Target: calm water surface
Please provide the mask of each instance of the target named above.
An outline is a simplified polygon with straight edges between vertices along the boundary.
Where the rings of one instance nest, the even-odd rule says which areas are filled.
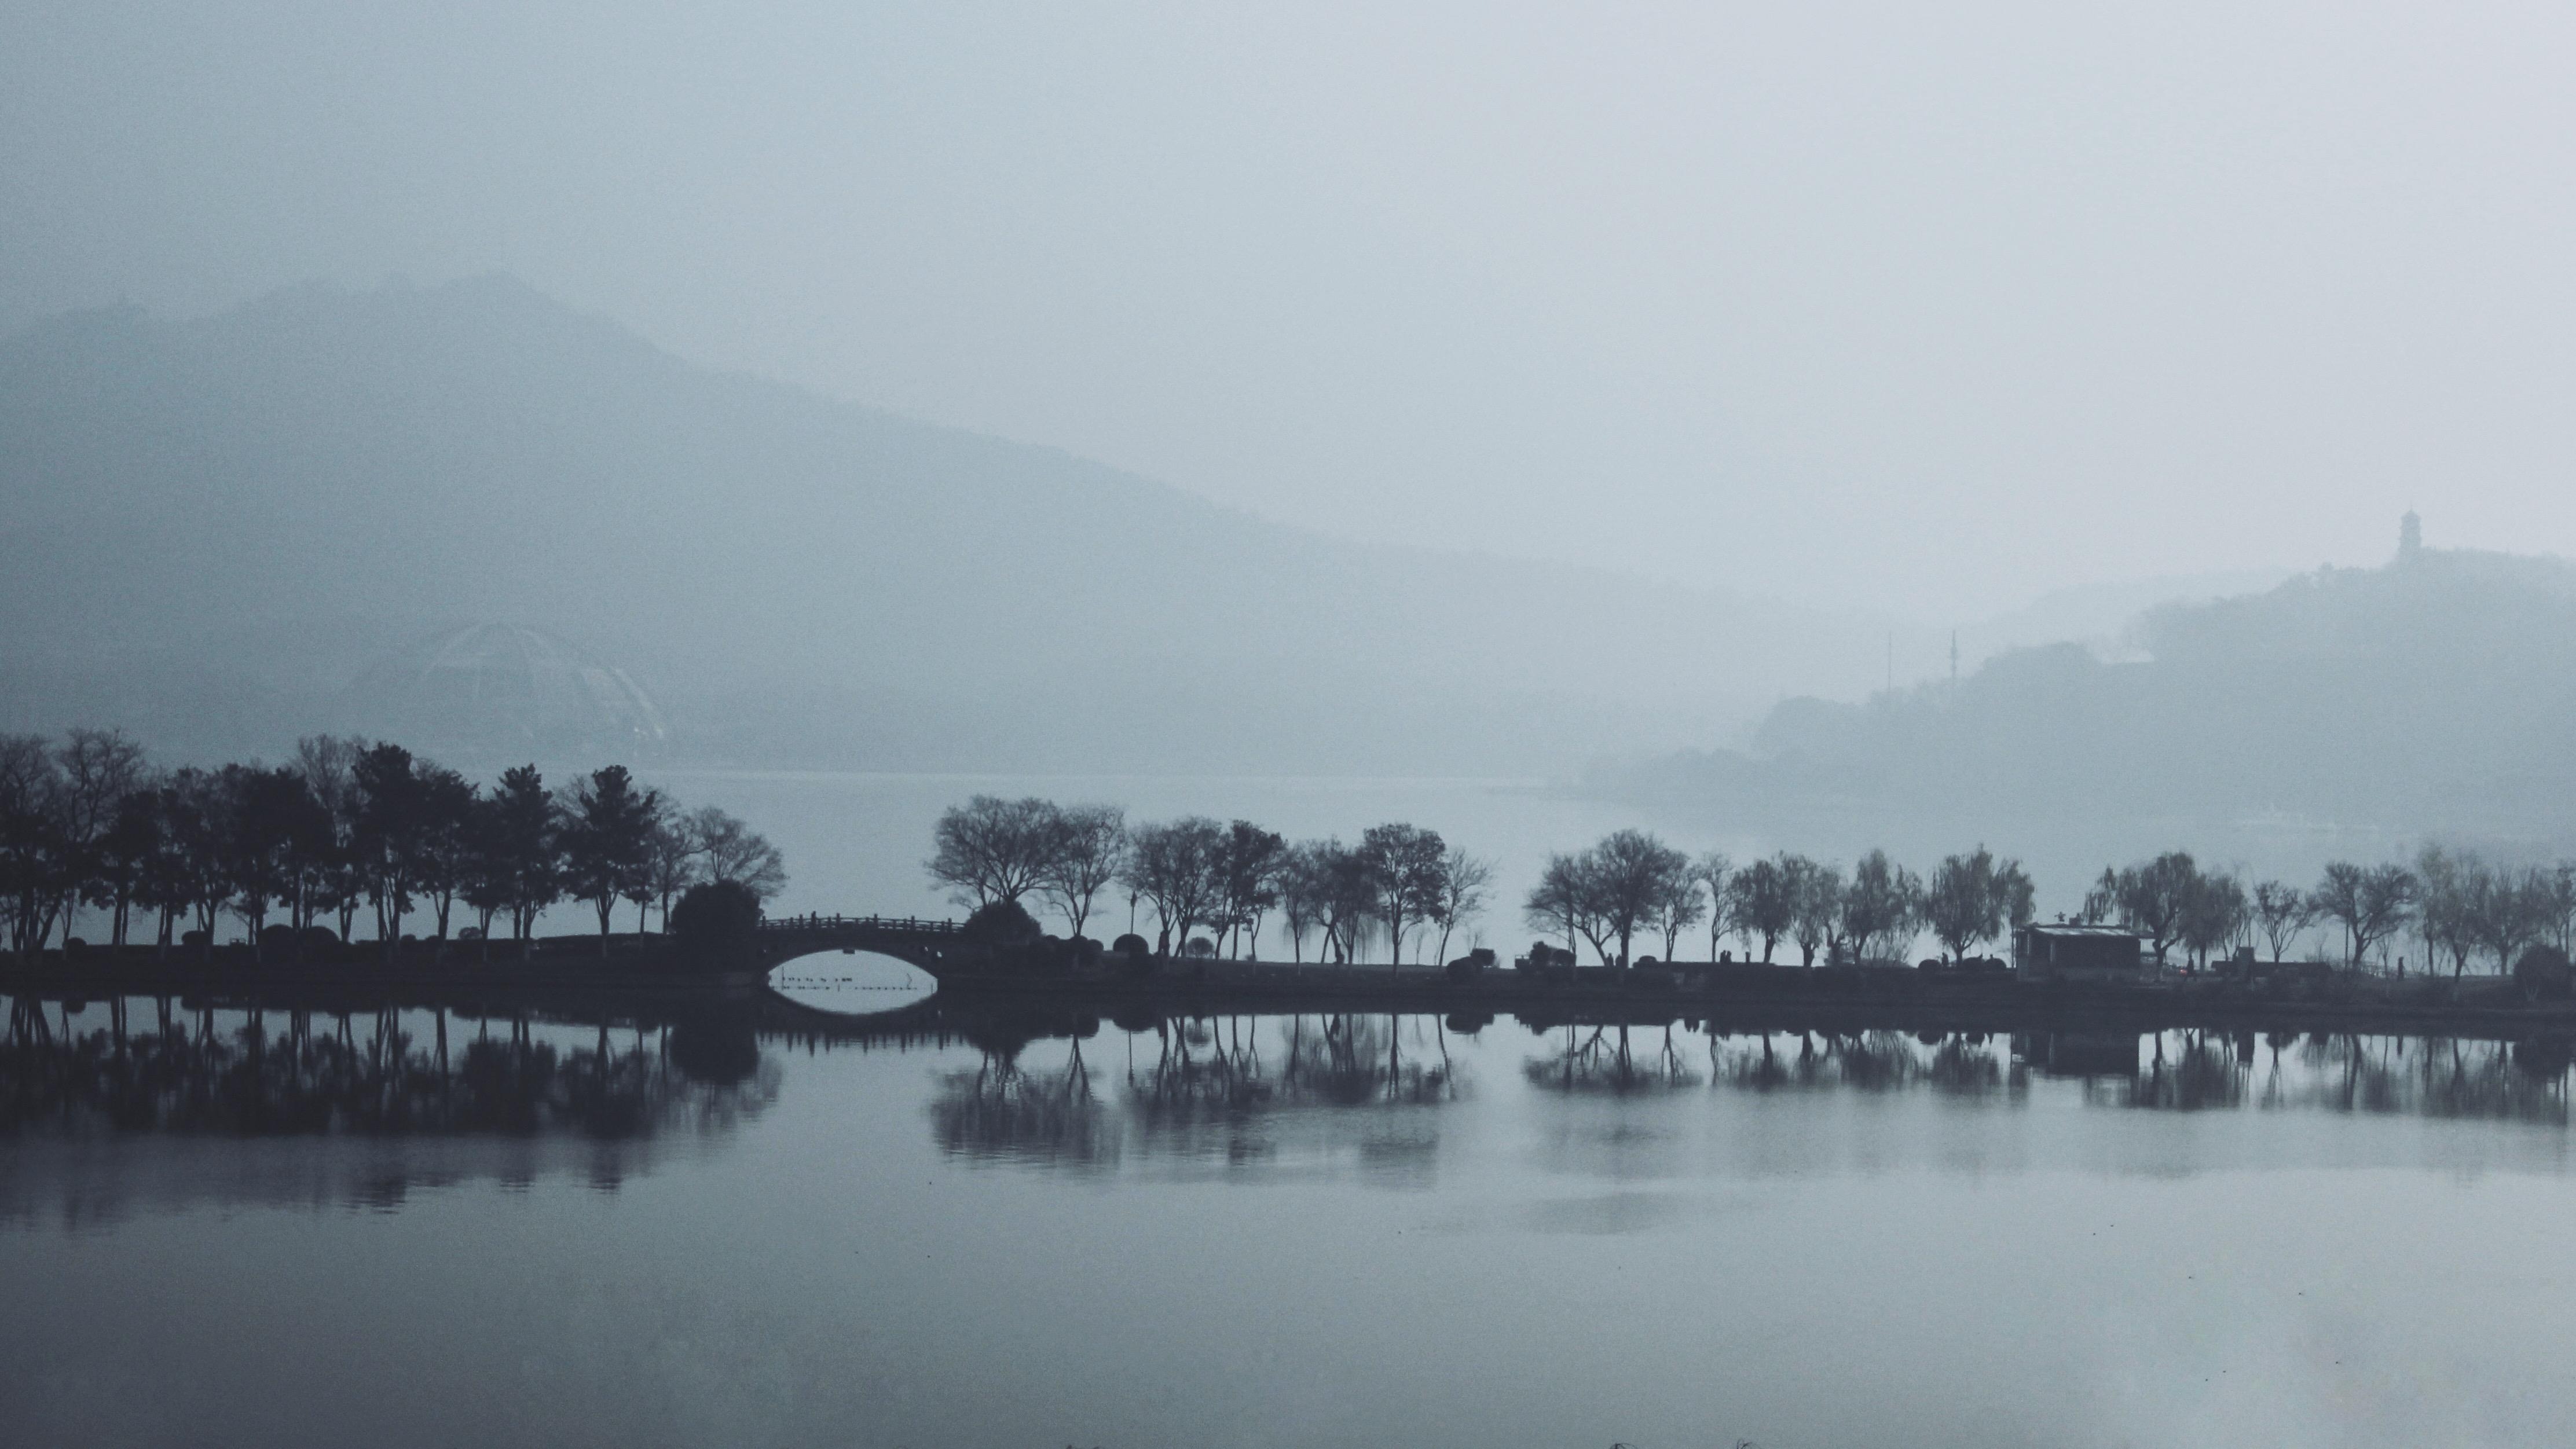
[[[1066,1023],[1074,1039],[994,1029],[874,1044],[768,1035],[750,1056],[677,1033],[597,1030],[451,1020],[447,1075],[437,1073],[431,1015],[312,1023],[299,1043],[271,1012],[253,1069],[246,1016],[180,1017],[165,1044],[150,1002],[131,1002],[123,1066],[99,1002],[12,1046],[0,1183],[0,1395],[15,1443],[50,1444],[1731,1444],[2535,1443],[2576,1417],[2567,1223],[2576,1220],[2563,1053],[2482,1043],[2366,1038],[1714,1036],[1680,1027],[1535,1029],[1424,1016]]]

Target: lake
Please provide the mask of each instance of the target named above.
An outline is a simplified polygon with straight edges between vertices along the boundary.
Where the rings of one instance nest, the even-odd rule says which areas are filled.
[[[127,1004],[130,1067],[118,1067],[103,1004],[45,1007],[48,1045],[12,1044],[0,1165],[0,1393],[20,1444],[738,1444],[2152,1444],[2538,1441],[2576,1413],[2564,1225],[2574,1210],[2564,1051],[2402,1038],[1715,1037],[1675,1027],[1531,1029],[1418,1016],[1100,1023],[1089,1037],[834,1045],[771,1035],[747,1060],[586,1026],[449,1021],[448,1073],[433,1071],[431,1014],[290,1024],[267,1016],[264,1075],[249,1073],[248,1017],[178,1013],[169,1050],[142,1000]]]
[[[2576,1418],[2567,1222],[2576,1221],[2564,1044],[2279,1035],[1754,1036],[1379,1016],[1077,1021],[1071,1037],[953,1023],[909,1034],[754,1032],[748,1021],[632,1026],[479,1020],[469,1012],[261,1019],[130,1000],[120,1054],[106,1004],[23,1003],[0,1079],[0,1441],[31,1445],[1638,1445],[2149,1445],[2541,1442]],[[917,869],[937,809],[976,788],[1251,816],[1297,836],[1409,817],[1504,858],[1508,890],[1538,854],[1636,820],[1609,809],[1491,782],[1035,782],[698,775],[665,783],[743,814],[786,846],[796,879],[782,909],[935,909]],[[792,969],[858,1008],[900,1001],[903,969],[839,956]],[[1526,938],[1501,911],[1488,938]]]

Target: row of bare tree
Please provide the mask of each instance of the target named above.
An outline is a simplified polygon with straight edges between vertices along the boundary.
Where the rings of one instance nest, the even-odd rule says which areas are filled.
[[[499,916],[524,946],[548,905],[574,899],[595,908],[604,940],[617,903],[634,902],[640,932],[648,912],[699,882],[730,881],[765,899],[786,880],[780,852],[738,819],[712,806],[687,813],[613,764],[551,791],[533,765],[510,769],[489,789],[391,743],[327,737],[303,739],[292,763],[155,769],[135,742],[114,731],[75,729],[59,743],[34,735],[0,735],[0,886],[10,950],[23,954],[77,938],[75,915],[84,906],[104,912],[108,945],[126,946],[137,912],[155,924],[154,943],[165,953],[177,940],[210,947],[225,916],[237,919],[255,950],[264,951],[275,911],[300,945],[336,922],[335,940],[354,940],[361,913],[389,951],[421,912],[436,939],[447,940],[459,904],[479,919],[469,934],[487,941]]]
[[[2414,933],[2427,970],[2447,959],[2455,978],[2481,956],[2508,972],[2525,949],[2545,943],[2564,953],[2576,947],[2576,863],[2515,867],[2492,862],[2474,852],[2426,846],[2411,865],[2329,863],[2317,884],[2305,890],[2274,879],[2247,888],[2232,872],[2202,870],[2188,853],[2173,852],[2124,868],[2106,870],[2086,899],[2084,920],[2117,922],[2144,937],[2161,965],[2176,945],[2197,962],[2260,937],[2276,963],[2320,925],[2340,932],[2343,960],[2355,967]]]
[[[1455,933],[1481,913],[1492,877],[1492,864],[1445,843],[1437,832],[1401,822],[1370,827],[1355,845],[1332,839],[1293,843],[1248,821],[1219,822],[1201,815],[1130,826],[1117,806],[1064,806],[1043,799],[978,796],[945,812],[934,831],[934,851],[924,868],[961,905],[979,911],[1041,899],[1063,917],[1072,935],[1081,937],[1102,891],[1125,891],[1133,932],[1137,907],[1150,906],[1156,918],[1155,954],[1245,955],[1256,951],[1264,925],[1275,916],[1296,961],[1311,939],[1319,939],[1319,960],[1356,964],[1372,943],[1382,941],[1394,966],[1409,948],[1442,960]]]
[[[1797,945],[1807,966],[1818,960],[1867,960],[1902,954],[1928,929],[1955,958],[2031,920],[2033,885],[2017,861],[1996,859],[1985,847],[1944,859],[1928,881],[1874,849],[1845,877],[1840,868],[1788,851],[1738,867],[1720,851],[1692,857],[1645,832],[1621,829],[1581,853],[1553,855],[1524,904],[1525,917],[1538,929],[1589,941],[1603,964],[1627,964],[1636,934],[1661,934],[1665,961],[1674,959],[1682,933],[1705,921],[1712,960],[1729,931],[1769,964],[1783,940]]]
[[[1451,939],[1483,911],[1494,867],[1413,824],[1370,827],[1355,845],[1327,839],[1294,844],[1249,822],[1194,817],[1129,827],[1120,808],[980,796],[943,814],[927,869],[965,907],[1046,901],[1080,937],[1101,893],[1119,889],[1156,914],[1158,953],[1244,954],[1256,948],[1265,922],[1277,918],[1295,960],[1319,937],[1319,960],[1354,963],[1373,945],[1400,962],[1409,948],[1444,959]],[[1874,849],[1849,869],[1788,851],[1739,865],[1719,851],[1692,856],[1641,830],[1617,830],[1582,851],[1552,855],[1521,906],[1529,924],[1606,964],[1627,964],[1640,937],[1660,942],[1662,960],[1674,960],[1686,934],[1705,924],[1710,959],[1731,933],[1749,958],[1770,964],[1784,944],[1797,946],[1802,963],[1901,959],[1928,933],[1955,962],[2034,920],[2034,883],[2019,862],[1977,846],[1919,874]],[[2135,930],[2163,966],[2177,949],[2196,965],[2260,940],[2277,963],[2321,926],[2339,931],[2342,959],[2357,965],[2414,929],[2429,960],[2447,960],[2455,975],[2483,956],[2504,970],[2531,944],[2576,947],[2576,864],[2513,869],[2465,851],[2426,847],[2411,865],[2331,863],[2311,888],[2205,868],[2179,850],[2101,873],[2077,918]]]

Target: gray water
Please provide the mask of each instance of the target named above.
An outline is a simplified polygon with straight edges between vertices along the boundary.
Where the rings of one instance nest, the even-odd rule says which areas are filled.
[[[2082,1041],[2082,1077],[2038,1068],[2068,1042],[1563,1028],[1307,1016],[1101,1026],[1087,1038],[834,1049],[773,1035],[738,1081],[691,1083],[659,1036],[611,1035],[610,1060],[642,1064],[648,1109],[590,1120],[572,1093],[520,1123],[368,1129],[363,1082],[324,1117],[247,1131],[179,1091],[121,1125],[94,1099],[13,1111],[0,1161],[0,1398],[18,1444],[1734,1444],[2536,1443],[2576,1413],[2565,1227],[2575,1209],[2564,1063],[2488,1042],[2195,1036]],[[582,1026],[537,1026],[531,1038],[580,1080],[598,1038]],[[108,1061],[103,1002],[48,1025]],[[413,1012],[391,1022],[424,1076],[431,1020]],[[215,1040],[238,1052],[247,1018],[217,1013]]]
[[[1207,1445],[2146,1445],[2544,1442],[2576,1419],[2569,1229],[2576,1207],[2563,1051],[2405,1038],[1717,1036],[1683,1026],[1551,1029],[1424,1016],[1067,1022],[1075,1036],[987,1031],[871,1042],[545,1023],[449,1019],[452,1077],[432,1076],[433,1015],[313,1021],[289,1092],[244,1087],[251,1021],[236,1011],[174,1022],[206,1075],[111,1091],[157,1048],[156,1003],[129,1001],[120,1059],[105,1003],[42,1005],[46,1044],[16,1043],[0,1080],[0,1444]],[[922,833],[955,782],[870,786],[873,815],[792,808],[811,781],[690,790],[749,815],[790,848],[799,908],[918,905]],[[1472,786],[1282,787],[1204,806],[1309,833],[1404,814],[1506,847],[1539,816],[1576,839],[1603,820],[1588,807]],[[902,972],[837,957],[796,967],[815,999],[877,1007]],[[272,1085],[287,1022],[261,1023]]]

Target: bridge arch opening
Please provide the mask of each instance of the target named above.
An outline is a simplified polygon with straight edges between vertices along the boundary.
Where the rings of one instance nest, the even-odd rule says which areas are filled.
[[[797,957],[778,964],[768,975],[768,986],[797,1005],[841,1015],[866,1016],[903,1009],[927,999],[937,990],[936,978],[905,961],[873,952],[831,950]]]

